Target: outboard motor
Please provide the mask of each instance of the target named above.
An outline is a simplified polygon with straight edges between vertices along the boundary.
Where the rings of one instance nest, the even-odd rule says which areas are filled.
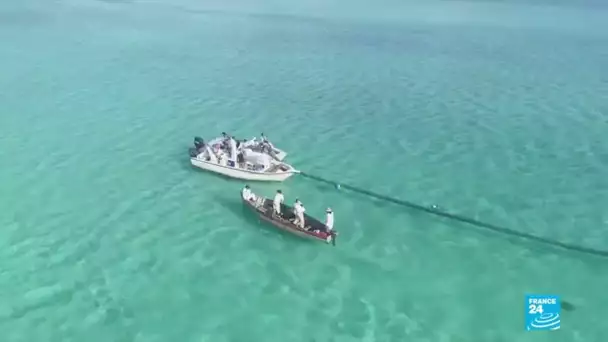
[[[194,145],[196,149],[196,150],[200,150],[205,144],[204,140],[200,137],[195,137],[194,140]]]

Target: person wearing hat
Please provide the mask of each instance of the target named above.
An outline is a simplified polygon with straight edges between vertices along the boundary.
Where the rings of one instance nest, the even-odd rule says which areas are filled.
[[[262,153],[268,153],[270,154],[274,152],[274,146],[262,132],[261,134],[261,145]]]
[[[229,156],[230,156],[229,160],[230,160],[232,164],[231,166],[236,167],[238,162],[237,155],[238,154],[236,140],[231,136],[228,137]]]
[[[244,199],[250,201],[255,201],[256,197],[252,192],[250,189],[249,185],[245,185],[245,186],[241,193],[242,193],[243,200]]]
[[[304,215],[305,209],[303,205],[299,199],[296,199],[294,206],[294,209],[295,219],[293,223],[297,226],[303,229],[305,225],[305,220]]]
[[[222,139],[220,143],[221,149],[226,150],[224,151],[229,151],[231,146],[230,145],[231,136],[226,133],[227,132],[222,132]]]
[[[334,221],[334,217],[332,209],[328,207],[326,210],[326,219],[325,224],[326,232],[329,233],[333,229]]]
[[[273,203],[274,214],[278,216],[281,216],[281,204],[284,203],[284,197],[281,190],[277,190],[277,191],[274,198]]]

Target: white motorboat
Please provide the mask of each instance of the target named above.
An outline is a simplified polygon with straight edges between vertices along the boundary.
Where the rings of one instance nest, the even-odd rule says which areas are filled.
[[[190,149],[191,164],[196,167],[232,178],[254,181],[262,181],[281,182],[300,172],[288,164],[277,160],[269,155],[244,148],[239,154],[234,146],[228,154],[218,145],[215,139],[205,145],[200,138],[195,138],[195,147]]]

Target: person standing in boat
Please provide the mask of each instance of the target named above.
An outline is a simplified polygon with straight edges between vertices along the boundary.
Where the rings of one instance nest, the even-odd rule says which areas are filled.
[[[230,155],[230,159],[232,163],[231,167],[232,166],[236,166],[237,162],[237,145],[235,140],[233,137],[229,137]]]
[[[275,195],[273,202],[273,213],[277,216],[281,217],[281,204],[284,203],[284,197],[281,190],[277,190],[277,192]]]
[[[325,233],[331,233],[334,223],[334,215],[332,209],[328,207],[326,210]]]
[[[304,216],[305,208],[298,198],[296,201],[294,205],[294,209],[295,219],[293,223],[297,226],[303,229],[305,225],[305,221]]]
[[[243,138],[243,141],[237,140],[236,139],[237,149],[237,157],[236,157],[238,165],[240,168],[245,169],[246,167],[245,159],[244,144],[245,140]]]
[[[237,162],[239,167],[245,170],[246,166],[244,155],[242,151],[238,151],[237,154]]]

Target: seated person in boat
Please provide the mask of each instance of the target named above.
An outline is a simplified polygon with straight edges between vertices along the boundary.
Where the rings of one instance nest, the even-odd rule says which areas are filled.
[[[226,132],[222,132],[222,135],[221,148],[225,150],[229,150],[230,148],[230,140],[232,139],[230,135],[226,134]]]
[[[267,144],[271,147],[274,148],[274,147],[267,137],[263,134],[265,133],[261,133],[261,140],[262,142]]]
[[[304,216],[305,208],[298,198],[296,200],[294,206],[294,210],[295,218],[293,224],[303,229],[305,225],[305,220]]]
[[[219,165],[226,166],[227,164],[227,160],[228,158],[226,154],[221,150],[219,150],[218,155],[218,161]]]
[[[270,154],[273,151],[268,143],[262,143],[261,146],[261,152],[264,153]]]
[[[281,204],[284,203],[284,197],[281,190],[277,190],[277,192],[275,195],[273,202],[273,214],[280,217],[282,216],[281,213]]]
[[[249,185],[245,185],[245,186],[241,193],[242,193],[242,198],[244,199],[252,202],[256,200],[256,197],[250,189]]]
[[[261,134],[261,143],[260,141],[261,152],[265,153],[269,153],[273,151],[274,150],[274,146],[262,132]]]
[[[273,151],[273,147],[272,146],[266,138],[264,137],[262,141],[259,144],[260,151],[263,153],[270,153]]]

